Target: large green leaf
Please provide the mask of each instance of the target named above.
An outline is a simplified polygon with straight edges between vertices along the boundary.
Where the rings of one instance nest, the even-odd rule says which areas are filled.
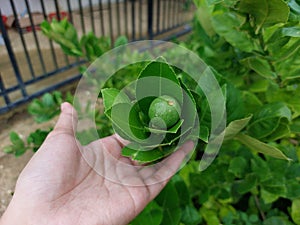
[[[226,127],[225,132],[224,141],[226,141],[232,139],[248,124],[252,117],[253,116],[250,116],[245,118],[233,121]]]
[[[228,123],[232,121],[240,119],[245,117],[245,106],[243,100],[243,98],[241,98],[242,94],[242,92],[232,84],[231,83],[227,83],[222,86],[223,93],[225,97],[226,95],[226,122]]]
[[[293,27],[286,27],[282,28],[282,33],[284,36],[297,37],[299,38],[300,36],[300,26],[295,26]]]
[[[187,205],[183,208],[182,213],[181,221],[186,225],[197,225],[201,222],[202,218],[200,215],[200,214],[196,208],[191,204],[189,205]]]
[[[130,157],[133,160],[137,161],[141,163],[146,163],[155,161],[163,158],[174,152],[174,151],[178,149],[178,147],[174,146],[169,146],[159,147],[152,149],[148,150],[144,147],[136,144],[129,144],[122,149],[122,155],[126,157]]]
[[[171,225],[178,225],[180,221],[181,215],[181,211],[179,205],[179,199],[178,194],[174,185],[172,182],[169,182],[162,191],[156,198],[155,200],[163,209],[163,216],[162,225],[166,224]]]
[[[283,128],[283,125],[287,125],[292,118],[291,111],[283,102],[276,102],[268,104],[261,108],[261,110],[254,114],[250,124],[248,127],[248,131],[250,135],[256,138],[261,139],[273,140],[283,136],[283,130],[288,132],[286,128]],[[274,134],[278,133],[278,135]],[[271,136],[273,133],[273,137]]]
[[[141,120],[140,119],[139,114],[134,105],[129,103],[120,103],[115,105],[112,108],[106,112],[106,114],[111,120],[118,134],[127,139],[139,142],[141,142],[147,138],[148,136],[146,129],[144,128]],[[121,135],[123,134],[127,135],[124,137]]]
[[[278,23],[286,23],[288,19],[289,15],[289,8],[286,2],[282,0],[241,0],[239,4],[239,10],[242,12],[250,14],[253,17],[257,27],[256,32],[257,32],[264,26],[269,26]]]
[[[236,157],[235,157],[230,161],[228,171],[232,173],[237,177],[240,178],[244,176],[246,172],[248,166],[247,163],[248,163],[246,159],[244,157],[240,156]]]
[[[252,173],[247,173],[244,179],[238,180],[234,182],[234,187],[239,194],[244,194],[251,191],[252,189],[256,187],[257,183],[257,178],[256,174]]]
[[[253,40],[250,37],[246,32],[241,31],[240,26],[245,22],[245,18],[241,17],[235,13],[223,11],[219,10],[221,11],[215,11],[212,17],[212,24],[216,32],[221,36],[225,38],[227,42],[228,42],[233,46],[240,49],[241,50],[247,52],[252,52],[255,48]]]
[[[267,101],[272,102],[280,102],[278,101],[285,102],[291,109],[293,113],[292,117],[295,118],[299,116],[300,114],[300,100],[299,102],[300,94],[300,89],[299,85],[296,85],[288,86],[285,88],[280,87],[277,85],[269,85],[268,89],[265,93]]]
[[[106,112],[107,111],[110,110],[113,106],[114,105],[120,103],[130,103],[130,99],[129,98],[125,93],[118,90],[119,89],[111,88],[106,88],[101,90],[103,100],[103,104]]]
[[[292,223],[288,220],[289,219],[282,216],[273,216],[271,217],[270,217],[265,220],[264,219],[263,225],[293,225],[293,223]]]
[[[184,121],[182,118],[181,120],[180,120],[173,126],[167,130],[163,130],[152,128],[148,127],[150,128],[145,128],[147,129],[152,133],[162,134],[163,133],[173,133],[173,134],[177,133]]]
[[[293,199],[291,210],[291,216],[294,222],[298,225],[300,224],[300,199],[295,199],[294,201]]]
[[[276,158],[288,160],[291,160],[286,156],[277,148],[273,146],[269,145],[254,138],[244,134],[241,133],[235,136],[235,138],[243,144],[250,148],[251,149],[257,152],[259,152],[273,157]]]
[[[143,225],[147,224],[148,225],[160,225],[163,218],[163,210],[155,201],[151,201],[146,207],[130,224],[133,225]]]
[[[267,61],[268,60],[264,60],[257,57],[249,57],[242,60],[241,59],[241,63],[242,63],[263,77],[268,79],[272,79],[276,78],[277,75],[273,72],[270,66]]]

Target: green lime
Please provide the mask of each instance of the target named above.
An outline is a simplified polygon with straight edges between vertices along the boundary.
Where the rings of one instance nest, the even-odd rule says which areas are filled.
[[[172,97],[165,95],[155,98],[150,105],[148,113],[149,117],[150,118],[152,127],[157,128],[169,128],[176,124],[180,118],[181,110],[180,106],[176,99]]]

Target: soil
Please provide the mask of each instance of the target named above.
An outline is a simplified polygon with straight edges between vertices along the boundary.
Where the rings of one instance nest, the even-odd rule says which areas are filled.
[[[3,153],[3,148],[11,143],[9,137],[9,133],[12,131],[19,133],[23,138],[28,136],[31,132],[37,129],[48,129],[49,127],[53,127],[57,119],[57,118],[45,123],[41,124],[37,124],[34,120],[26,111],[26,105],[22,107],[7,115],[0,117],[0,176],[0,217],[4,212],[12,197],[17,179],[20,173],[26,165],[34,153],[30,151],[27,152],[23,155],[17,158],[13,155],[10,155]]]

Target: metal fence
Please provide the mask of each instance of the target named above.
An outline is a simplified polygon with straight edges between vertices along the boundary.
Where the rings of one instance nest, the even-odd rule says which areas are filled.
[[[81,75],[78,72],[77,67],[82,61],[65,55],[57,45],[43,36],[38,25],[44,20],[50,20],[54,18],[59,20],[65,17],[74,25],[80,34],[92,31],[98,36],[108,36],[114,39],[120,35],[126,35],[130,41],[145,39],[163,39],[167,40],[186,33],[192,30],[188,24],[193,16],[193,8],[190,0],[71,0],[27,0],[21,1],[7,0],[4,5],[2,0],[0,8],[0,114],[5,112],[20,104],[30,100],[46,92],[51,91],[79,79]]]

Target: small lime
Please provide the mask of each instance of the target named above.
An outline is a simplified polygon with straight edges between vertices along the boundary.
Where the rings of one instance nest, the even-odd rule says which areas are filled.
[[[169,128],[176,124],[180,118],[181,110],[179,103],[177,102],[175,98],[165,95],[164,95],[154,99],[150,105],[148,113],[150,120],[151,118],[151,123],[152,127],[157,128],[165,128],[165,127]],[[165,124],[161,123],[164,122]]]

